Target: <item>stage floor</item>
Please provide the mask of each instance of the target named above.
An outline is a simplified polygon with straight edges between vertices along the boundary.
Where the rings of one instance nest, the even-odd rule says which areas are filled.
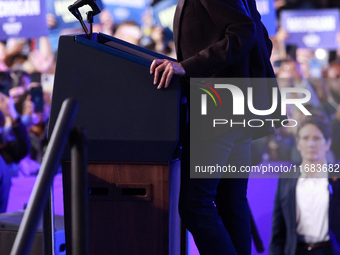
[[[261,237],[265,248],[264,254],[268,254],[268,250],[270,238],[272,214],[273,209],[275,192],[277,183],[277,179],[274,175],[273,178],[266,179],[252,178],[249,179],[248,190],[248,200]],[[36,177],[29,177],[19,176],[12,178],[12,183],[7,211],[8,212],[22,210],[28,202]],[[56,215],[63,215],[63,199],[62,178],[62,174],[57,174],[54,180],[53,191],[54,189],[54,209]],[[197,255],[199,254],[191,236],[189,234],[188,241],[188,255]],[[258,255],[253,244],[252,255]]]
[[[25,209],[24,208],[25,204],[27,204],[36,179],[36,177],[27,177],[20,175],[17,177],[12,177],[12,183],[7,210],[7,212],[11,212]],[[62,174],[60,173],[55,176],[53,188],[54,192],[54,204],[55,214],[60,215],[64,215],[63,208],[63,199],[62,178]]]

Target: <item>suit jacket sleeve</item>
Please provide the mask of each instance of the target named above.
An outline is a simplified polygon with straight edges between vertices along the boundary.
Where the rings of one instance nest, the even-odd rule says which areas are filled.
[[[261,24],[265,38],[269,59],[271,56],[272,51],[273,47],[273,44],[269,37],[269,36],[268,32],[266,28],[263,24],[262,21]],[[257,11],[258,14],[261,21],[261,17],[261,16],[259,12]]]
[[[270,255],[282,255],[284,254],[284,250],[286,235],[286,225],[284,219],[281,205],[280,201],[281,179],[279,179],[279,181],[276,193],[275,199],[273,216],[272,223],[272,231],[269,252]]]
[[[211,74],[216,72],[221,69],[233,64],[246,55],[252,48],[255,44],[256,40],[256,27],[254,22],[246,8],[242,0],[199,0],[204,7],[215,24],[218,30],[224,32],[224,38],[214,43],[193,56],[181,62],[184,69],[189,77],[209,76],[206,74]]]

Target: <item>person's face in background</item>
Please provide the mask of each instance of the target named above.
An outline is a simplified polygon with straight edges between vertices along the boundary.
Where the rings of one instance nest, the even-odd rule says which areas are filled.
[[[318,163],[322,164],[326,162],[326,152],[330,149],[331,140],[326,141],[322,133],[316,125],[312,124],[307,124],[302,127],[299,131],[297,138],[297,148],[301,155],[303,163],[304,162]]]
[[[293,87],[294,85],[294,79],[293,75],[289,70],[289,65],[288,67],[287,65],[286,70],[283,68],[279,71],[277,75],[278,80],[278,85],[280,89],[282,88]]]
[[[122,24],[118,26],[116,31],[114,35],[114,37],[125,41],[135,45],[138,45],[142,36],[141,30],[140,29],[137,25],[131,24]]]

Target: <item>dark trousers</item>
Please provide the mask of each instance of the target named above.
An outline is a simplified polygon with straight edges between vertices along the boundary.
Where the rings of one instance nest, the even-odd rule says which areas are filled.
[[[333,250],[331,246],[327,247],[322,247],[309,250],[302,248],[298,246],[296,250],[296,255],[334,255]]]
[[[222,173],[220,178],[208,179],[196,179],[190,178],[190,150],[189,127],[187,127],[185,138],[182,144],[181,181],[181,190],[180,195],[179,210],[182,221],[186,227],[192,234],[199,251],[201,255],[247,255],[251,254],[251,237],[248,202],[246,198],[248,178],[223,178]],[[213,165],[219,164],[221,166],[230,164],[238,167],[250,165],[251,156],[250,153],[250,144],[253,130],[245,128],[240,128],[220,135],[211,146],[209,146],[207,155],[211,155],[211,157],[205,160]]]

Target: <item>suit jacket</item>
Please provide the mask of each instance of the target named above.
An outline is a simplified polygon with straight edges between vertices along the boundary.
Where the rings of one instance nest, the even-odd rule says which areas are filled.
[[[174,19],[174,40],[176,48],[178,61],[181,63],[186,72],[187,77],[218,77],[241,78],[255,77],[262,78],[266,77],[271,78],[275,77],[269,58],[272,50],[272,44],[270,40],[266,29],[260,20],[260,16],[256,9],[255,0],[179,0],[177,6]],[[262,82],[256,85],[248,84],[241,88],[245,94],[246,88],[253,85],[254,93],[253,102],[255,109],[269,109],[271,106],[272,87],[277,87],[277,83],[272,81],[270,82]],[[281,116],[281,105],[279,96],[278,106],[275,112],[269,116],[261,116],[262,119],[268,118],[277,119],[286,119],[286,116]],[[262,137],[273,131],[273,128],[266,125],[255,134],[255,138]],[[183,92],[185,96],[189,97],[189,86],[187,84],[183,86]],[[232,112],[226,114],[227,117],[232,117]],[[279,122],[275,122],[277,128],[280,126]],[[248,113],[248,118],[254,116]]]
[[[294,255],[297,245],[297,235],[296,230],[297,226],[296,217],[296,187],[299,173],[295,173],[295,178],[280,178],[278,184],[275,200],[272,224],[272,232],[269,253],[271,255]],[[340,255],[339,247],[340,241],[340,180],[329,178],[329,189],[330,193],[329,212],[329,233],[331,241],[333,245],[334,254]]]

